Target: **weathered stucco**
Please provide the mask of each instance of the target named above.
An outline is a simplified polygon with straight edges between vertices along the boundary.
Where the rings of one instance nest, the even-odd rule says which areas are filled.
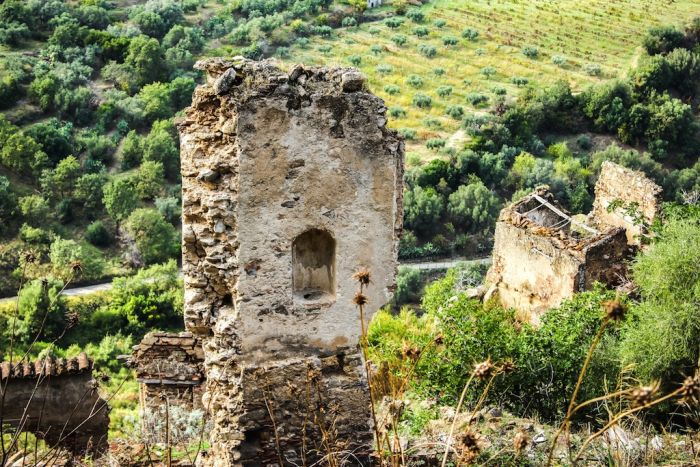
[[[609,161],[605,161],[602,165],[600,174],[595,187],[595,199],[592,212],[589,216],[592,224],[601,226],[626,228],[628,243],[640,246],[642,237],[647,233],[647,227],[651,225],[658,214],[661,206],[661,196],[662,188],[648,178],[641,172],[629,169]],[[609,211],[609,206],[615,201],[622,205]],[[631,215],[627,211],[636,214],[639,218],[635,219],[635,215]]]
[[[98,384],[92,377],[92,362],[84,353],[70,360],[49,358],[12,365],[8,362],[3,362],[0,366],[0,394],[4,392],[0,409],[4,423],[24,431],[31,432],[51,446],[58,446],[69,450],[73,453],[99,455],[108,449],[107,437],[109,426],[109,408],[106,401],[100,397]]]
[[[195,91],[193,102],[180,126],[183,187],[183,268],[185,279],[185,319],[187,328],[203,337],[208,387],[203,401],[213,417],[212,450],[207,461],[217,465],[244,464],[279,454],[278,444],[284,444],[285,455],[298,460],[318,439],[292,434],[313,422],[308,410],[294,410],[284,393],[287,382],[308,391],[308,375],[330,358],[344,363],[337,370],[325,372],[314,386],[323,400],[346,411],[337,427],[337,442],[366,444],[369,427],[368,401],[357,346],[360,329],[358,313],[351,301],[357,287],[351,276],[358,268],[370,269],[373,282],[367,290],[369,301],[368,316],[389,300],[393,289],[402,212],[403,142],[387,128],[384,102],[364,90],[364,77],[353,69],[295,67],[288,75],[267,62],[213,59],[197,64],[208,73],[208,82]],[[269,397],[277,402],[261,411],[259,381],[275,381]],[[363,426],[364,433],[354,432],[355,426]]]
[[[487,282],[498,296],[503,306],[516,309],[519,319],[537,325],[543,313],[577,292],[589,289],[597,281],[611,285],[620,280],[624,265],[624,260],[630,253],[623,228],[610,228],[605,231],[586,231],[584,227],[572,225],[564,208],[557,203],[552,194],[542,188],[502,210],[496,226],[492,265],[487,276]],[[544,200],[567,217],[556,214],[553,210],[541,205],[540,199]]]

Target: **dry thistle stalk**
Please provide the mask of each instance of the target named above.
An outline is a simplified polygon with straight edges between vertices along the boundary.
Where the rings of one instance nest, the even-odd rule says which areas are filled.
[[[361,269],[359,270],[353,274],[352,278],[358,282],[363,286],[364,286],[368,285],[371,281],[371,275],[368,269]]]
[[[470,464],[474,462],[478,456],[481,450],[481,436],[469,428],[468,428],[457,436],[455,449],[457,450],[458,463],[463,463]]]
[[[514,371],[515,371],[516,367],[515,363],[512,360],[508,359],[510,360],[505,360],[501,365],[500,371],[505,374],[508,374]]]
[[[681,390],[681,400],[682,402],[692,406],[696,406],[700,405],[700,373],[696,372],[693,377],[687,377],[682,385]]]
[[[604,301],[603,305],[605,312],[606,316],[609,320],[616,321],[621,321],[624,317],[626,313],[626,307],[618,298],[613,300]]]
[[[516,456],[521,456],[522,451],[526,449],[529,443],[529,438],[526,432],[521,429],[515,436],[513,440],[513,446]]]
[[[660,385],[658,381],[649,385],[637,387],[630,391],[628,397],[633,407],[642,407],[650,404],[654,400],[654,396],[659,389]]]
[[[484,361],[476,364],[473,371],[474,377],[481,379],[485,379],[492,375],[494,367],[489,357]]]
[[[368,303],[368,299],[366,295],[365,295],[361,292],[357,292],[354,297],[353,299],[353,303],[358,306],[363,306],[367,304]]]

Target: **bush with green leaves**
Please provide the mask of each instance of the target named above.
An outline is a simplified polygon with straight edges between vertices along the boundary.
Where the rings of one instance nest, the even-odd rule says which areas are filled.
[[[431,45],[423,44],[418,45],[418,50],[420,54],[427,58],[434,58],[437,54],[437,48]]]
[[[67,279],[72,276],[76,279],[92,280],[101,277],[106,267],[106,263],[100,251],[90,244],[80,243],[70,239],[63,239],[59,237],[52,242],[50,247],[49,256],[54,274],[58,277]]]
[[[362,63],[362,57],[359,55],[355,55],[357,54],[348,56],[348,62],[357,67],[358,66]]]
[[[406,16],[414,22],[417,23],[421,23],[424,21],[425,17],[424,12],[417,8],[411,8],[406,12]]]
[[[105,185],[104,190],[103,203],[107,212],[115,221],[119,222],[127,218],[131,213],[138,206],[139,200],[134,181],[129,177],[122,177],[110,181]]]
[[[415,139],[417,134],[416,130],[408,128],[400,128],[398,131],[401,136],[406,140],[413,140]]]
[[[519,76],[515,76],[511,78],[511,82],[517,86],[520,87],[527,85],[529,83],[529,79],[524,77]]]
[[[147,265],[166,261],[174,257],[179,251],[179,241],[177,233],[173,226],[157,210],[148,208],[139,208],[130,214],[125,224],[126,230],[133,240],[138,251],[137,261]]]
[[[602,69],[600,65],[596,63],[587,63],[583,65],[582,70],[587,74],[591,76],[600,76],[602,73]]]
[[[401,118],[406,116],[406,112],[402,107],[398,106],[394,106],[390,108],[388,112],[391,117],[396,119],[397,118]]]
[[[177,264],[174,260],[139,270],[135,276],[116,278],[112,281],[113,286],[110,292],[111,300],[109,306],[113,313],[127,318],[131,330],[141,335],[152,328],[169,329],[181,329],[183,305],[182,283],[178,276]]]
[[[23,218],[31,225],[36,226],[45,225],[51,212],[49,203],[43,196],[35,194],[33,195],[29,195],[19,198],[18,205]]]
[[[440,98],[445,98],[451,95],[453,90],[454,89],[450,86],[439,86],[436,90],[436,92]]]
[[[373,55],[377,56],[384,52],[384,48],[380,45],[378,44],[374,44],[370,46],[370,51]]]
[[[700,318],[700,228],[699,217],[697,212],[687,218],[672,219],[658,231],[658,237],[647,251],[639,255],[633,266],[633,280],[639,287],[642,300],[631,309],[632,319],[628,321],[621,335],[621,354],[624,364],[635,363],[634,374],[644,381],[659,380],[669,383],[681,381],[683,375],[692,375],[700,356],[700,332],[696,324]]]
[[[446,107],[445,113],[452,118],[456,120],[461,120],[464,115],[464,109],[462,106],[458,105],[451,105]]]
[[[431,150],[438,150],[445,147],[446,143],[445,139],[439,138],[431,138],[426,141],[426,147]]]
[[[479,106],[488,103],[489,99],[487,95],[475,92],[467,94],[466,98],[469,103],[473,106]]]
[[[472,28],[465,28],[462,33],[462,37],[471,41],[475,41],[479,38],[479,33],[476,29]]]
[[[419,108],[430,108],[432,105],[432,98],[426,94],[420,93],[415,93],[412,99],[412,104]]]
[[[406,83],[411,86],[415,88],[419,88],[423,86],[424,83],[422,78],[420,76],[416,75],[409,75],[406,80]]]
[[[396,290],[394,294],[393,302],[395,307],[400,307],[406,304],[414,303],[418,303],[421,297],[422,287],[424,283],[420,269],[408,266],[402,266],[398,268],[398,273],[396,279]]]
[[[405,35],[399,34],[394,34],[396,35],[392,35],[391,40],[393,43],[400,47],[401,46],[405,45],[407,41],[407,37]]]
[[[414,28],[412,32],[415,36],[420,37],[425,37],[429,34],[429,30],[427,27],[423,26],[419,26],[419,27]]]
[[[15,339],[21,343],[30,343],[36,340],[49,341],[60,337],[66,329],[65,315],[67,310],[65,300],[60,293],[65,283],[55,279],[41,280],[36,279],[23,286],[19,294],[18,305],[18,316],[10,321],[3,333],[8,334],[13,330]]]
[[[456,191],[449,195],[447,206],[447,211],[455,227],[463,231],[472,232],[485,232],[492,229],[497,217],[501,206],[499,199],[493,192],[486,187],[480,179],[475,178],[466,185],[461,185]]]
[[[480,69],[480,74],[482,74],[485,78],[490,79],[495,75],[496,75],[497,71],[494,67],[490,66],[487,66]]]
[[[444,201],[441,195],[432,187],[424,189],[420,185],[406,191],[404,197],[404,219],[407,228],[415,232],[426,233],[433,231],[439,223],[444,211]]]
[[[459,43],[459,39],[457,37],[453,36],[442,36],[442,44],[449,47],[457,45]]]
[[[113,236],[103,221],[97,220],[88,225],[85,232],[85,239],[91,244],[98,247],[108,247],[113,241]]]
[[[563,66],[567,63],[567,59],[565,56],[559,55],[553,55],[551,59],[552,63],[558,66]]]
[[[165,181],[163,163],[148,160],[143,162],[137,171],[134,177],[135,187],[137,193],[140,198],[144,200],[152,200],[160,194],[163,189]]]
[[[358,25],[357,21],[354,17],[348,16],[342,19],[341,25],[344,27],[354,27]]]
[[[534,59],[536,59],[539,55],[539,50],[537,47],[531,46],[526,46],[521,49],[522,54],[529,58]]]
[[[390,65],[382,63],[382,64],[377,65],[377,67],[375,68],[378,73],[383,74],[388,74],[392,72],[393,72],[393,67]]]
[[[395,85],[386,85],[384,88],[384,92],[385,92],[390,95],[395,95],[400,93],[400,87]]]
[[[181,214],[181,210],[179,198],[171,197],[165,198],[159,198],[155,199],[155,205],[158,210],[165,219],[172,224],[174,224],[180,220]]]
[[[435,26],[441,29],[445,27],[447,24],[447,22],[445,20],[441,19],[436,19],[433,23]]]
[[[398,28],[402,25],[404,21],[403,18],[397,17],[391,17],[384,20],[384,24],[388,27],[394,29]]]
[[[685,37],[682,31],[672,26],[651,27],[642,41],[643,48],[644,47],[649,55],[664,54],[681,47],[685,46]]]

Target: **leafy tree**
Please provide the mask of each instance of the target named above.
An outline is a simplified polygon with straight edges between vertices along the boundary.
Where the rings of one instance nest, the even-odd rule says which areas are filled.
[[[471,41],[475,41],[477,40],[479,36],[479,32],[475,29],[471,28],[466,28],[462,33],[462,37],[467,39]]]
[[[127,218],[138,205],[138,196],[133,181],[129,178],[124,177],[109,181],[104,187],[103,203],[108,213],[114,220],[118,222]]]
[[[412,104],[419,108],[430,108],[432,105],[432,100],[430,96],[420,93],[415,93],[412,99]]]
[[[594,124],[598,130],[605,131],[614,132],[623,125],[626,119],[627,112],[632,102],[631,90],[626,83],[619,81],[612,81],[612,82],[590,88],[584,95],[585,106],[584,111],[587,116],[593,120]]]
[[[132,129],[126,136],[122,142],[119,152],[121,163],[121,169],[126,170],[140,165],[143,155],[143,139]]]
[[[174,137],[161,125],[154,124],[152,131],[143,139],[143,161],[162,162],[167,177],[173,177],[178,173],[179,167],[179,152]]]
[[[171,260],[166,263],[139,270],[137,274],[131,277],[123,277],[114,279],[111,294],[112,299],[110,307],[119,313],[126,316],[133,330],[142,333],[155,327],[164,329],[181,327],[183,307],[182,285],[178,275],[178,269],[175,261]]]
[[[669,52],[672,50],[683,46],[685,39],[684,34],[679,30],[671,26],[651,27],[642,41],[644,47],[649,55],[664,54]]]
[[[15,326],[16,334],[20,341],[27,343],[36,340],[51,340],[59,337],[65,329],[65,320],[66,306],[64,298],[60,294],[64,284],[60,281],[54,280],[34,280],[23,287],[19,295],[19,315],[21,319]]]
[[[47,160],[47,156],[41,149],[40,145],[32,138],[24,133],[16,127],[0,116],[0,162],[7,167],[21,173],[28,174],[34,171],[40,170],[42,166],[46,164]]]
[[[7,177],[0,176],[0,218],[5,219],[11,219],[17,206],[17,201],[15,195],[11,189],[10,183]],[[2,222],[0,225],[0,232],[2,232],[8,227],[7,222]]]
[[[141,199],[153,199],[162,191],[164,183],[164,170],[162,162],[148,161],[144,161],[138,170],[135,179],[136,186],[135,184],[136,191]]]
[[[125,225],[127,231],[134,240],[140,256],[141,261],[145,264],[152,264],[166,261],[174,256],[178,251],[177,234],[173,226],[164,219],[164,218],[157,210],[145,208],[141,208],[132,212]]]
[[[108,247],[114,239],[102,220],[97,220],[88,225],[85,234],[85,239],[91,244],[100,247]]]
[[[51,118],[45,122],[34,124],[25,133],[36,141],[47,155],[52,166],[67,157],[72,152],[73,146],[73,125],[70,123],[63,123],[55,118]]]
[[[181,216],[181,210],[179,198],[171,197],[165,198],[155,198],[155,205],[157,209],[166,220],[172,224],[174,224],[180,220]]]
[[[55,274],[59,277],[69,278],[72,275],[89,280],[101,277],[106,265],[101,253],[92,245],[77,243],[76,241],[68,239],[63,239],[59,237],[55,239],[51,245],[49,256]]]
[[[131,40],[125,62],[125,64],[133,69],[138,83],[144,85],[161,80],[165,77],[167,69],[164,57],[164,53],[156,39],[143,36],[139,36]]]
[[[42,187],[42,191],[49,197],[53,199],[66,199],[71,197],[77,181],[82,174],[82,169],[77,158],[73,156],[68,156],[57,164],[55,169],[45,170],[42,174],[40,182]]]
[[[428,233],[432,231],[439,223],[444,211],[444,200],[433,187],[423,189],[420,185],[406,191],[404,198],[404,217],[407,227],[415,232]]]
[[[31,195],[25,196],[19,199],[19,207],[23,217],[29,223],[34,226],[46,225],[46,223],[50,213],[50,207],[46,199],[39,195]]]
[[[391,37],[392,42],[394,42],[398,47],[405,45],[407,41],[407,37],[404,35],[400,34],[396,34]]]
[[[106,182],[106,176],[102,173],[83,174],[79,179],[78,177],[73,195],[75,199],[90,216],[94,216],[101,212],[103,207],[102,201],[104,196],[103,192],[103,188]]]
[[[500,205],[498,197],[491,192],[478,178],[474,178],[468,185],[462,185],[453,193],[449,196],[447,206],[447,211],[456,227],[463,226],[464,230],[475,232],[482,231],[487,231],[494,226]]]

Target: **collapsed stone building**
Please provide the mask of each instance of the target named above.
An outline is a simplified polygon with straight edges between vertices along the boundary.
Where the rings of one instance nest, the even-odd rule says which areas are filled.
[[[140,385],[139,396],[141,407],[144,412],[162,406],[163,400],[167,398],[171,406],[176,405],[188,409],[202,409],[201,401],[205,377],[204,370],[204,355],[199,337],[188,332],[170,333],[158,332],[149,332],[134,349],[128,361],[128,366],[134,368],[137,381]]]
[[[0,410],[2,422],[22,432],[31,432],[51,446],[55,446],[66,449],[76,454],[99,454],[106,451],[109,425],[109,408],[106,401],[99,396],[97,383],[92,374],[92,361],[82,352],[78,357],[66,360],[49,357],[33,362],[25,362],[13,365],[7,361],[0,364]]]
[[[207,379],[203,403],[212,417],[211,448],[205,462],[212,465],[312,464],[330,451],[352,453],[354,459],[366,459],[371,448],[370,402],[358,342],[360,328],[359,313],[352,301],[358,287],[351,275],[363,267],[372,272],[372,282],[367,289],[367,319],[392,296],[397,265],[398,238],[402,223],[403,143],[386,125],[386,108],[381,100],[365,91],[365,78],[354,69],[295,67],[287,74],[268,62],[210,59],[196,65],[208,74],[207,82],[195,91],[192,104],[180,124],[183,190],[183,269],[185,285],[185,321],[187,329],[202,338]]]
[[[578,292],[590,289],[596,281],[613,287],[625,281],[626,262],[640,245],[642,236],[647,234],[646,227],[652,223],[659,209],[661,189],[642,174],[607,161],[602,164],[601,173],[595,188],[596,197],[593,210],[586,218],[574,217],[564,209],[545,186],[502,209],[496,225],[492,261],[486,280],[487,288],[486,301],[496,294],[503,306],[516,309],[519,320],[537,325],[543,313]]]

